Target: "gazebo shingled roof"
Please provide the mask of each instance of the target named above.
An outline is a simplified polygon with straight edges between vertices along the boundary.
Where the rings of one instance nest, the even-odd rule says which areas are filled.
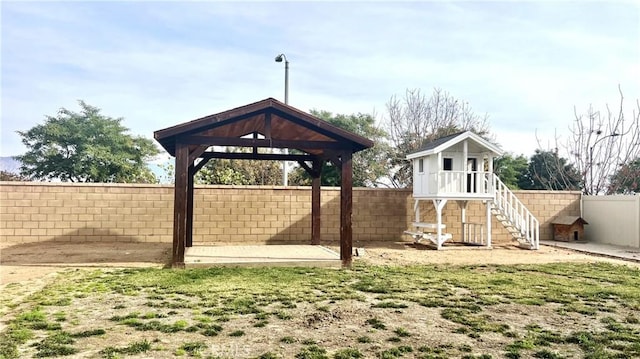
[[[193,210],[193,177],[211,158],[274,160],[296,161],[312,176],[312,244],[320,244],[320,180],[322,163],[328,160],[333,162],[341,171],[341,226],[340,230],[341,256],[344,266],[351,263],[352,241],[351,215],[352,197],[352,154],[374,146],[373,141],[332,125],[325,121],[271,98],[156,131],[154,137],[175,159],[175,192],[174,215],[173,263],[176,267],[184,265],[184,248],[192,246]],[[224,146],[253,147],[253,152],[249,153],[241,152],[233,153],[210,151],[211,146]],[[305,154],[283,154],[261,153],[257,152],[257,147],[297,149]],[[203,159],[196,163],[197,158]]]

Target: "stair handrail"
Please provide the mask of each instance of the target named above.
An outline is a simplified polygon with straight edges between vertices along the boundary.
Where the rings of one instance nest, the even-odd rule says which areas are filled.
[[[539,249],[539,222],[528,209],[515,195],[499,178],[496,174],[492,174],[493,179],[494,201],[496,205],[506,216],[509,220],[535,249]]]

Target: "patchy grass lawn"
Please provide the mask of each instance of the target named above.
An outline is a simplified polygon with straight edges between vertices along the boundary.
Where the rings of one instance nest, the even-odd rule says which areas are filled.
[[[63,273],[51,284],[19,303],[12,302],[12,292],[20,292],[21,285],[8,285],[2,295],[2,310],[6,327],[0,335],[0,358],[73,356],[95,358],[152,357],[255,358],[640,358],[640,270],[611,264],[566,264],[496,266],[374,266],[358,264],[349,270],[310,268],[221,268],[178,270],[146,269],[107,270],[70,270]]]

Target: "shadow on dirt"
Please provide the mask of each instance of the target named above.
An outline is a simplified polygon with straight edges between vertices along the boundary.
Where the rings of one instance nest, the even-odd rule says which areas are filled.
[[[5,243],[0,251],[0,264],[8,266],[58,265],[85,266],[134,263],[141,263],[165,265],[171,261],[171,243],[147,242],[139,242],[130,237],[114,235],[103,235],[100,241],[86,241],[76,240],[72,242],[58,238],[48,241],[10,245]]]

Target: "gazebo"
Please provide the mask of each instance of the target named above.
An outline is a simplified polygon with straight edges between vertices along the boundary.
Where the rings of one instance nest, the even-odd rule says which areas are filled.
[[[194,195],[194,176],[211,158],[295,161],[312,176],[311,244],[320,244],[320,183],[322,164],[330,160],[341,172],[340,210],[340,257],[344,266],[351,265],[352,255],[352,155],[357,152],[372,147],[373,141],[344,130],[302,111],[271,98],[156,131],[154,137],[170,155],[175,157],[175,187],[172,265],[179,267],[184,266],[185,247],[192,247]],[[296,150],[288,154],[258,153],[259,147]],[[252,152],[228,152],[219,150],[221,146],[252,148]]]

